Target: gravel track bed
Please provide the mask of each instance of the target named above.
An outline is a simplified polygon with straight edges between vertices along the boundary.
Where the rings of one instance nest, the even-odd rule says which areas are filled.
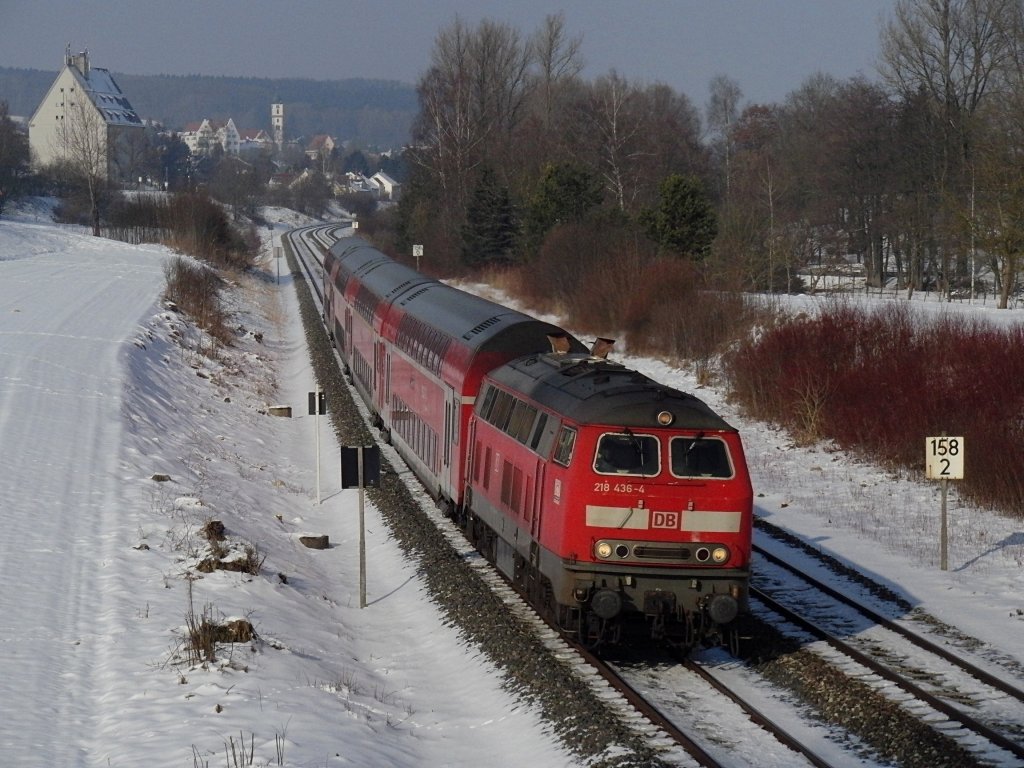
[[[911,603],[893,591],[779,527],[755,517],[755,527],[758,531],[802,552],[817,560],[837,576],[863,588],[879,600],[893,606],[896,617],[901,617],[922,625],[922,634],[931,633],[945,638],[952,644],[967,653],[974,654],[1018,678],[1024,678],[1024,666],[1017,660],[1005,654],[974,637],[966,634],[956,627],[948,624]]]
[[[964,768],[989,765],[936,728],[932,727],[873,686],[847,673],[825,658],[805,647],[803,641],[783,635],[776,627],[755,618],[749,663],[766,679],[789,690],[797,701],[813,710],[813,716],[827,723],[843,728],[860,742],[860,748],[906,768]],[[894,592],[773,525],[756,520],[758,530],[814,557],[839,576],[863,587],[880,600],[894,605],[901,613],[912,613],[910,604]]]
[[[594,768],[651,767],[677,764],[664,762],[649,739],[626,721],[585,680],[544,645],[535,628],[510,613],[504,602],[475,571],[468,560],[453,547],[383,457],[380,489],[367,489],[367,493],[386,521],[393,537],[418,569],[434,601],[449,624],[457,628],[469,644],[478,648],[504,674],[504,686],[522,700],[538,707],[554,733],[585,764]],[[342,445],[369,445],[374,440],[351,396],[348,384],[338,367],[319,314],[290,249],[286,248],[316,378],[332,404],[330,419]]]

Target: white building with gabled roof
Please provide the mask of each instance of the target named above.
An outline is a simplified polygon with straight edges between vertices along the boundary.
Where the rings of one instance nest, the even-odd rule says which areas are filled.
[[[226,154],[233,155],[239,154],[241,143],[241,135],[230,117],[226,121],[220,121],[205,119],[197,123],[189,123],[179,135],[193,154],[210,155],[215,145],[220,145]]]
[[[133,169],[123,167],[123,148],[131,138],[144,130],[144,124],[108,70],[90,66],[88,51],[73,56],[68,48],[65,55],[65,64],[29,121],[29,138],[34,164],[39,168],[69,158],[85,142],[96,147],[108,180],[128,180]]]
[[[378,199],[396,201],[399,199],[400,195],[401,184],[382,171],[379,171],[369,178],[371,182],[376,188],[376,195]]]

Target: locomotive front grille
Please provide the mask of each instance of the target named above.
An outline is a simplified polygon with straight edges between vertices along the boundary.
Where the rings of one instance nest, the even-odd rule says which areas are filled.
[[[687,547],[659,545],[637,545],[633,550],[634,557],[641,560],[648,559],[648,560],[669,561],[685,562],[690,560],[692,555],[691,549]]]

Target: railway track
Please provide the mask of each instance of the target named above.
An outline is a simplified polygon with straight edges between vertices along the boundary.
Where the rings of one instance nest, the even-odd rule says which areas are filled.
[[[737,688],[700,664],[671,662],[662,678],[672,681],[652,694],[642,678],[638,680],[634,670],[610,665],[579,648],[574,651],[625,701],[657,729],[661,739],[668,739],[700,766],[781,765],[806,765],[820,766],[860,764],[859,758],[842,755],[843,749],[833,738],[825,757],[814,749],[816,743],[820,749],[823,735],[808,739],[803,728],[792,732],[764,712],[766,708],[744,698]],[[975,755],[990,756],[992,748],[1004,750],[1008,761],[1024,760],[1017,738],[1005,736],[999,721],[972,720],[968,714],[937,696],[934,704],[926,697],[934,695],[890,669],[873,673],[884,683],[898,686],[904,694],[928,709],[928,713],[914,715],[926,721],[934,720],[936,711],[945,718],[937,727],[945,733],[968,728],[972,736],[951,735]],[[751,724],[751,730],[737,738],[747,739],[746,748],[756,744],[754,757],[737,759],[735,750],[726,740],[707,735],[715,730],[715,722],[694,723],[692,707],[681,717],[679,705],[671,702],[689,695],[699,685],[714,693],[710,694],[744,711]],[[343,227],[319,225],[289,232],[283,237],[309,283],[315,303],[322,305],[322,251],[341,235]],[[1021,692],[1010,685],[1000,686],[998,678],[980,669],[976,674],[959,665],[961,671],[1006,698],[1019,697]],[[785,621],[805,627],[801,631],[811,634],[812,620],[773,602],[773,596],[763,590],[757,594],[766,610],[791,611]],[[890,620],[877,613],[861,613],[863,622],[886,628]],[[855,648],[845,656],[851,664],[867,665],[860,658],[870,658],[866,652]],[[786,720],[801,719],[790,706]],[[761,549],[761,558],[768,563],[773,555]],[[958,660],[945,658],[940,651],[938,655],[949,666]],[[979,746],[978,739],[986,741],[988,751]],[[993,764],[1014,765],[1018,762],[997,761]],[[775,753],[774,761],[758,758]],[[449,522],[438,516],[436,521],[440,526]],[[829,586],[824,584],[821,594],[828,594]],[[829,662],[841,667],[845,662]],[[830,762],[838,752],[840,759]],[[459,530],[450,526],[456,537]]]
[[[699,765],[708,768],[725,768],[742,764],[721,756],[715,757],[714,750],[703,747],[700,739],[695,738],[632,685],[622,673],[584,648],[563,639],[567,646],[582,660],[637,713],[658,730],[660,739],[667,739],[687,754]],[[322,258],[319,249],[329,247],[338,237],[340,227],[320,225],[293,230],[284,236],[309,285],[319,310],[322,306]],[[805,764],[822,768],[830,768],[831,764],[818,757],[797,739],[761,713],[735,691],[729,691],[724,684],[691,665],[690,674],[704,679],[704,684],[728,695],[729,700],[746,712],[759,732],[754,738],[763,739],[766,731],[789,751],[789,757],[781,765],[801,765],[799,755],[803,755]],[[517,610],[531,614],[539,625],[550,628],[495,571],[489,580],[503,586],[504,600],[510,601],[510,593],[519,604]],[[462,546],[468,546],[455,526],[447,526],[446,534]]]
[[[351,223],[345,224],[313,225],[288,231],[282,236],[282,240],[290,249],[308,282],[318,308],[322,310],[323,300],[323,260],[319,250],[328,248],[343,235],[344,231],[351,229]]]
[[[790,561],[755,544],[754,550],[762,561],[755,570],[759,587],[751,587],[751,596],[770,612],[821,642],[853,664],[868,670],[875,687],[894,686],[901,692],[897,697],[905,708],[914,707],[930,725],[958,742],[968,751],[996,765],[1021,765],[1024,758],[1024,689],[1004,674],[998,675],[969,660],[794,566]],[[848,665],[837,658],[833,663]]]

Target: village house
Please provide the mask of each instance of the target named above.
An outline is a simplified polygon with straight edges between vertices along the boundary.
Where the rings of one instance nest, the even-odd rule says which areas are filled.
[[[400,192],[401,184],[382,171],[379,171],[369,178],[375,189],[374,195],[381,200],[397,202],[400,196]]]
[[[330,155],[337,145],[331,136],[324,134],[320,134],[313,137],[307,145],[305,151],[306,156],[311,160],[323,160]]]
[[[240,153],[241,137],[232,119],[228,117],[228,121],[216,121],[208,119],[187,124],[180,134],[181,140],[186,144],[193,155],[210,155],[213,151],[215,146],[220,146],[225,154],[236,155]]]
[[[144,124],[108,70],[91,66],[87,51],[73,56],[68,48],[65,55],[65,64],[29,121],[29,138],[34,166],[44,167],[60,161],[86,163],[102,177],[114,181],[129,181],[134,175],[135,168],[130,167],[133,146],[144,134]]]
[[[265,151],[272,151],[276,146],[271,136],[264,129],[250,129],[240,132],[240,140],[239,147],[240,153],[245,154],[252,152]]]

